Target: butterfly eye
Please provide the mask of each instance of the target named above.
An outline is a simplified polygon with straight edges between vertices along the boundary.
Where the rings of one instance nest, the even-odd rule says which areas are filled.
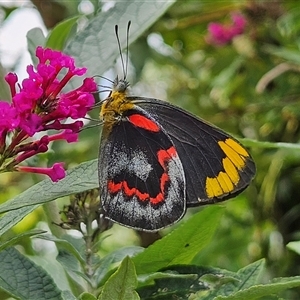
[[[122,93],[126,91],[130,84],[125,80],[121,79],[123,80],[120,80],[117,84],[114,89],[115,91],[122,92]]]

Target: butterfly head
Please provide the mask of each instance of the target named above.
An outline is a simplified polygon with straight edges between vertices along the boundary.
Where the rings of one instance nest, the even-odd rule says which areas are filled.
[[[112,89],[109,95],[103,102],[100,113],[100,117],[108,127],[109,127],[116,123],[120,121],[124,112],[125,111],[132,108],[133,104],[127,99],[127,95],[129,83],[126,79],[119,79],[118,76],[114,80]]]
[[[124,113],[126,111],[133,108],[133,103],[127,99],[129,83],[126,79],[128,62],[128,34],[131,22],[129,20],[127,28],[127,46],[126,65],[124,62],[122,51],[118,34],[118,25],[115,26],[115,31],[118,44],[119,51],[122,63],[123,72],[124,76],[121,80],[117,75],[112,83],[112,87],[111,91],[109,95],[103,102],[100,113],[100,118],[104,121],[104,125],[106,128],[110,128],[121,120]]]
[[[125,93],[125,95],[130,84],[129,83],[126,79],[127,78],[121,79],[119,79],[118,75],[113,82],[112,93],[114,92]]]

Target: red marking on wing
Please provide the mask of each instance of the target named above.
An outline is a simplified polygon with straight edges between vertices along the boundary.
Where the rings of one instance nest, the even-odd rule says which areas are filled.
[[[177,151],[176,151],[175,147],[171,147],[166,150],[159,150],[157,154],[159,163],[163,167],[164,171],[160,179],[160,192],[154,197],[150,197],[149,193],[143,193],[136,188],[135,187],[131,188],[129,187],[127,182],[123,181],[119,183],[116,183],[111,180],[108,183],[108,189],[110,193],[114,194],[119,192],[123,189],[124,194],[129,197],[133,197],[134,196],[138,197],[140,201],[145,201],[149,200],[153,204],[158,204],[164,201],[165,190],[166,184],[170,180],[169,176],[167,172],[167,162],[177,155]]]
[[[130,116],[129,117],[129,121],[136,126],[153,132],[159,132],[160,130],[159,126],[153,121],[142,115],[138,114],[134,114]]]
[[[164,169],[165,171],[165,162],[169,160],[177,155],[177,152],[174,146],[166,150],[159,150],[157,154],[158,160],[160,164]]]

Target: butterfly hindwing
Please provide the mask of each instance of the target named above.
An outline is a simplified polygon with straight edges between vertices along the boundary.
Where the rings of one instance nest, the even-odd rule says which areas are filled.
[[[226,133],[210,124],[169,103],[160,100],[140,97],[129,97],[129,100],[146,110],[164,129],[168,134],[173,142],[183,166],[185,174],[186,186],[186,196],[187,206],[194,206],[217,202],[233,197],[242,191],[247,187],[254,176],[255,172],[255,165],[250,155],[238,141]]]
[[[154,231],[176,222],[184,215],[186,207],[185,194],[185,178],[183,168],[176,149],[170,138],[157,122],[145,111],[137,107],[124,112],[119,121],[110,126],[104,126],[101,141],[99,165],[99,174],[101,201],[107,218],[130,227],[148,231]]]

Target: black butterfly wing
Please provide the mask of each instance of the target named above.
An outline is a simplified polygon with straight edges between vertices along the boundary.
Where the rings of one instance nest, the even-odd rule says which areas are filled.
[[[134,108],[124,112],[121,119],[113,124],[104,124],[101,141],[99,163],[99,175],[101,202],[107,218],[123,225],[142,230],[151,231],[158,230],[179,220],[184,214],[186,209],[185,200],[185,180],[183,168],[176,150],[170,138],[148,113],[139,108]]]
[[[194,206],[217,202],[233,197],[245,189],[249,184],[253,178],[256,170],[254,162],[250,155],[238,141],[220,129],[173,105],[164,101],[155,99],[136,97],[129,97],[129,99],[149,113],[164,129],[170,137],[178,153],[184,169],[186,182],[186,196],[187,206]]]

